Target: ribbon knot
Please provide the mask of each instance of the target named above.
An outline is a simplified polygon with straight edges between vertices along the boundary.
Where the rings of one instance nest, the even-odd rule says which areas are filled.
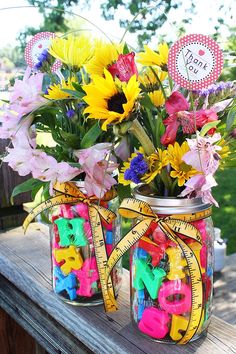
[[[81,200],[83,203],[89,205],[87,206],[91,205],[91,200],[88,198],[83,198],[85,199],[81,199]]]

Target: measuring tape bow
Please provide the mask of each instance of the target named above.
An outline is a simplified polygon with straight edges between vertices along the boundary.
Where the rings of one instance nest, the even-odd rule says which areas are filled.
[[[95,253],[98,269],[103,297],[104,301],[105,311],[108,312],[116,311],[118,308],[115,298],[113,285],[110,275],[106,276],[105,270],[108,257],[107,256],[103,231],[102,224],[102,219],[109,224],[116,218],[116,214],[100,205],[94,204],[94,202],[98,201],[98,198],[94,196],[90,197],[86,197],[74,183],[69,182],[65,183],[57,183],[54,185],[54,189],[56,196],[45,201],[32,210],[24,221],[23,225],[24,233],[32,220],[43,211],[57,205],[71,203],[77,203],[79,202],[86,203],[88,207],[94,245]],[[108,201],[112,199],[116,196],[116,192],[112,189],[103,196],[102,201]]]
[[[194,335],[197,331],[202,317],[202,308],[203,292],[200,267],[194,253],[191,249],[177,234],[181,234],[194,240],[201,243],[201,236],[199,230],[194,227],[190,222],[203,219],[211,215],[211,209],[189,214],[181,214],[160,218],[154,213],[149,205],[145,202],[130,198],[123,200],[119,209],[119,213],[126,218],[137,218],[141,220],[119,241],[108,258],[106,252],[105,243],[101,221],[101,218],[110,223],[116,216],[113,212],[99,205],[92,203],[98,199],[94,197],[87,198],[73,183],[55,184],[56,196],[44,202],[30,212],[23,225],[25,231],[30,222],[42,211],[56,205],[68,203],[85,202],[88,206],[91,226],[96,258],[100,279],[103,296],[105,310],[108,312],[116,311],[118,308],[115,298],[113,286],[110,274],[113,268],[118,261],[146,232],[154,220],[161,229],[170,239],[181,247],[187,262],[189,270],[189,275],[191,279],[192,301],[192,307],[188,326],[184,335],[178,344],[186,344]],[[110,200],[115,196],[114,193],[108,193],[103,200]]]
[[[124,217],[129,218],[137,218],[140,220],[125,236],[114,248],[107,262],[106,268],[106,282],[113,267],[125,252],[139,240],[147,231],[153,221],[155,221],[166,235],[181,248],[188,264],[189,274],[191,280],[192,302],[192,306],[188,326],[186,331],[182,338],[178,342],[178,344],[185,344],[190,341],[198,329],[201,321],[202,313],[203,289],[201,271],[198,261],[194,253],[191,249],[177,234],[181,234],[198,242],[201,244],[201,235],[198,229],[191,224],[189,222],[203,219],[211,215],[211,208],[199,212],[188,214],[181,214],[160,218],[153,212],[149,204],[145,202],[130,198],[128,198],[123,200],[119,209],[119,213]]]

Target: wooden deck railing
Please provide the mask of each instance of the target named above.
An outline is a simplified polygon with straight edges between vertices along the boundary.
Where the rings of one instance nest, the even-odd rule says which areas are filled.
[[[103,306],[91,307],[75,307],[62,302],[53,292],[51,286],[51,277],[48,229],[38,224],[32,224],[27,234],[23,235],[22,228],[16,228],[0,234],[0,307],[35,339],[37,343],[37,349],[21,352],[15,351],[5,351],[4,346],[8,345],[10,339],[16,337],[16,326],[13,330],[8,326],[8,331],[4,336],[0,336],[1,354],[34,354],[43,353],[43,349],[52,354],[74,354],[87,353],[110,354],[127,354],[131,353],[138,354],[152,354],[156,353],[169,354],[189,354],[193,353],[200,354],[204,353],[211,354],[236,353],[236,329],[213,315],[207,336],[184,346],[176,346],[156,343],[140,335],[131,324],[129,314],[129,290],[128,271],[124,271],[123,284],[118,299],[120,307],[118,313],[104,314]],[[4,327],[0,322],[0,331]]]

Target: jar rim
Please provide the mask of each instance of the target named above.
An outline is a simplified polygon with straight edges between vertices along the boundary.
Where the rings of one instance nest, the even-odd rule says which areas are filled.
[[[191,198],[193,199],[188,198],[168,197],[155,195],[155,193],[151,192],[147,185],[139,185],[133,189],[132,193],[135,198],[143,201],[148,203],[152,207],[153,211],[159,214],[179,214],[203,211],[212,207],[212,205],[203,203],[202,198]]]

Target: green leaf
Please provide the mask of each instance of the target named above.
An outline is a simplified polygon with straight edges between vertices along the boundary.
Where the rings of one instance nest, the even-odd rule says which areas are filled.
[[[153,109],[154,107],[154,106],[150,98],[147,94],[143,94],[145,95],[140,99],[140,104],[144,107],[149,109]]]
[[[79,139],[78,135],[66,132],[64,131],[62,131],[60,132],[61,136],[64,140],[65,145],[71,147],[75,149],[78,149],[79,147]]]
[[[208,131],[213,128],[217,126],[220,122],[220,120],[216,120],[218,121],[215,121],[205,124],[202,128],[200,132],[200,136],[203,136],[201,137],[205,136]]]
[[[156,141],[156,147],[161,147],[161,143],[160,141],[161,137],[164,133],[165,131],[165,127],[163,123],[162,118],[158,116],[156,122],[155,127],[156,125],[155,133],[156,137],[155,135]]]
[[[78,91],[85,94],[85,92],[80,84],[72,82],[72,86],[77,90],[75,91]]]
[[[85,95],[85,93],[84,92],[80,92],[75,90],[63,89],[62,91],[67,93],[76,98],[79,98],[80,99],[84,97]],[[69,96],[68,98],[70,98]]]
[[[45,182],[43,182],[39,180],[32,178],[30,178],[30,179],[16,186],[13,190],[11,197],[11,203],[14,204],[13,198],[19,194],[22,193],[34,190],[39,188],[39,186],[43,186]]]
[[[129,54],[130,52],[130,51],[126,42],[125,43],[123,49],[123,54]]]
[[[236,159],[234,159],[230,161],[227,161],[223,164],[221,168],[223,169],[226,168],[231,168],[236,167]]]
[[[100,127],[99,123],[95,123],[90,129],[84,136],[81,142],[81,148],[87,148],[93,145],[99,136],[101,135],[102,131]]]
[[[80,164],[76,162],[68,162],[68,164],[72,167],[79,168],[77,169],[81,168],[81,164]]]
[[[229,110],[228,115],[226,121],[226,130],[229,131],[236,125],[236,106],[234,106]]]
[[[131,189],[130,185],[125,186],[121,184],[118,184],[117,189],[117,191],[120,203],[124,198],[128,198],[132,196],[131,193]]]

